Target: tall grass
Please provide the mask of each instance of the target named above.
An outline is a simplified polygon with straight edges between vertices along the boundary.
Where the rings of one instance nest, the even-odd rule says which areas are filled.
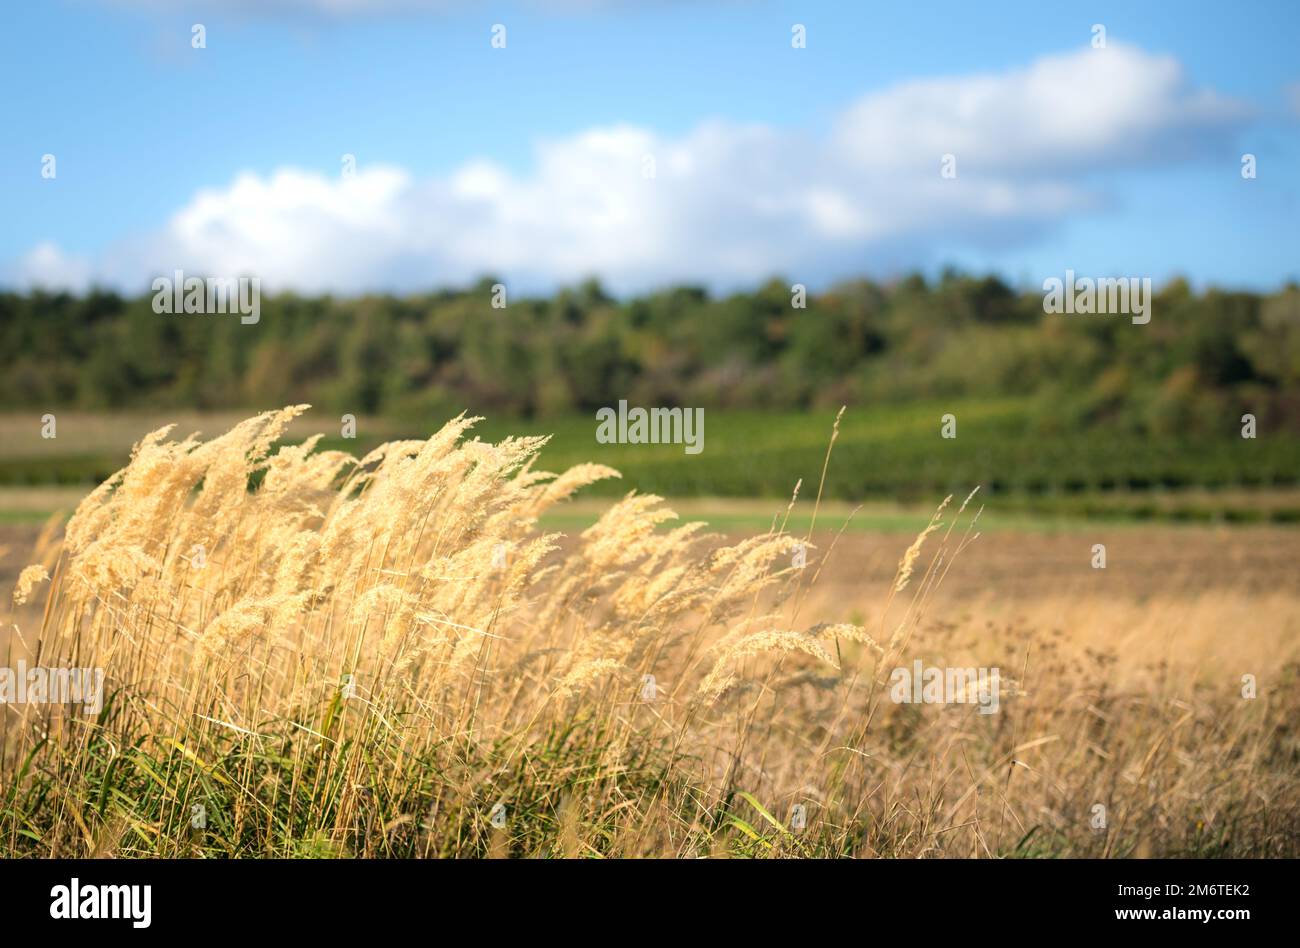
[[[538,518],[585,486],[618,474],[588,463],[556,475],[533,469],[544,439],[468,440],[475,418],[457,417],[427,441],[390,442],[360,459],[308,443],[271,450],[303,405],[251,418],[208,443],[156,431],[139,442],[128,465],[87,497],[39,566],[20,577],[17,600],[46,596],[38,625],[15,625],[8,653],[48,667],[101,667],[108,682],[101,711],[32,703],[0,709],[0,853],[11,856],[919,856],[1200,854],[1295,855],[1298,817],[1295,688],[1272,688],[1251,702],[1214,683],[1172,702],[1164,690],[1113,686],[1105,658],[1082,667],[1052,659],[1052,637],[967,643],[928,614],[935,589],[974,537],[974,506],[942,506],[878,597],[807,615],[833,536],[819,549],[784,529],[789,507],[764,534],[731,545],[677,519],[660,498],[629,492],[577,538],[539,532]],[[923,655],[932,664],[970,654],[1006,668],[1000,713],[891,703],[888,672]],[[1027,763],[1033,749],[1061,747],[1049,773]],[[795,803],[807,810],[806,827],[789,821]],[[1093,826],[1096,804],[1108,810],[1107,828]]]

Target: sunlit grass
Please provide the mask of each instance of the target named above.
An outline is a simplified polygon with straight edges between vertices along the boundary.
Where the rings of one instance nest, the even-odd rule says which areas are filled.
[[[1255,600],[1246,640],[1236,599],[1203,616],[1157,602],[1126,613],[1048,590],[1028,622],[934,613],[935,592],[950,570],[979,569],[978,502],[946,501],[885,586],[818,587],[847,511],[830,503],[798,520],[779,503],[748,539],[725,541],[683,524],[658,498],[635,494],[601,505],[600,520],[568,539],[550,536],[546,522],[576,492],[613,474],[593,464],[545,477],[534,470],[535,440],[467,441],[462,421],[423,441],[392,444],[361,459],[307,445],[271,451],[294,411],[252,418],[211,442],[145,439],[128,467],[83,503],[59,540],[50,532],[32,554],[52,575],[13,616],[6,661],[103,668],[109,683],[102,711],[32,703],[0,710],[0,853],[11,856],[804,856],[1297,855],[1300,807],[1293,722],[1299,713],[1296,621],[1283,600]],[[973,704],[911,705],[889,700],[890,669],[913,661],[1003,669],[1000,710],[985,716]],[[815,474],[842,462],[823,448],[808,464]],[[1258,696],[1242,697],[1242,672],[1258,677]],[[1109,814],[1103,831],[1091,823],[1098,804]],[[807,812],[806,827],[790,820],[796,804]]]

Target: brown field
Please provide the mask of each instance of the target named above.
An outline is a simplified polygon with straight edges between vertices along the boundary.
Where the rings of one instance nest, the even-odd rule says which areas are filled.
[[[626,500],[587,532],[544,542],[533,518],[601,471],[583,470],[550,485],[513,477],[528,445],[454,447],[444,435],[371,461],[363,494],[342,483],[345,460],[291,459],[253,495],[243,495],[244,473],[282,419],[260,419],[204,452],[159,444],[143,456],[114,495],[38,542],[52,577],[4,620],[14,658],[40,649],[43,663],[103,666],[113,699],[99,718],[50,706],[9,707],[1,715],[0,853],[7,855],[400,855],[1296,856],[1300,825],[1298,531],[1264,527],[1075,527],[1058,531],[970,530],[976,502],[957,517],[958,497],[919,545],[907,534],[838,530],[842,511],[828,510],[815,533],[691,537],[660,526],[660,504]],[[918,660],[929,666],[1001,669],[998,711],[982,715],[974,703],[910,704],[890,700],[890,671]],[[37,543],[37,524],[0,524],[0,572],[6,594]],[[791,569],[796,543],[809,539],[806,567]],[[1094,543],[1106,545],[1107,569],[1091,568]],[[207,826],[191,826],[193,806],[203,805]],[[193,568],[194,546],[203,546],[208,566]]]

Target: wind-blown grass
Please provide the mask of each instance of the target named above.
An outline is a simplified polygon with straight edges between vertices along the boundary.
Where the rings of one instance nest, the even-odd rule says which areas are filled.
[[[476,419],[459,416],[426,441],[391,442],[359,459],[307,443],[271,450],[303,405],[253,417],[212,441],[168,440],[168,428],[144,437],[127,466],[85,498],[41,569],[23,573],[20,599],[46,597],[38,627],[16,627],[9,653],[48,667],[98,667],[107,675],[103,710],[32,704],[0,709],[0,853],[11,856],[592,856],[1296,854],[1295,688],[1249,703],[1208,685],[1191,704],[1108,685],[1105,667],[1030,676],[1030,642],[983,644],[982,664],[1007,666],[1000,713],[890,703],[888,672],[924,652],[931,664],[964,648],[927,614],[933,592],[974,534],[975,507],[943,508],[908,551],[879,603],[849,603],[872,621],[804,615],[826,555],[776,520],[769,531],[730,546],[677,519],[658,497],[629,492],[571,542],[538,529],[539,518],[587,485],[619,476],[607,467],[584,463],[556,476],[533,469],[544,439],[466,440]],[[1069,751],[1052,775],[1024,763],[1024,750],[1059,742]],[[1096,803],[1110,810],[1109,830],[1089,825]],[[795,803],[807,808],[806,828],[788,821]]]

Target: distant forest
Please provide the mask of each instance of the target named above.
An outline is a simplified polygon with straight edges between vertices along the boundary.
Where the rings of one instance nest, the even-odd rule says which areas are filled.
[[[0,407],[105,410],[136,408],[258,409],[305,401],[331,410],[425,418],[463,410],[536,419],[588,411],[625,399],[643,405],[783,410],[894,403],[953,396],[1032,395],[1037,425],[1053,430],[1101,423],[1128,431],[1184,434],[1229,428],[1247,410],[1274,429],[1300,432],[1300,288],[1293,284],[1271,294],[1211,290],[1197,294],[1180,280],[1158,289],[1147,326],[1118,315],[1045,315],[1041,293],[1018,292],[998,279],[948,272],[935,281],[914,276],[886,285],[859,279],[807,297],[805,309],[793,307],[790,284],[775,279],[753,292],[714,298],[700,288],[678,287],[620,302],[592,281],[545,298],[511,298],[507,307],[494,309],[491,277],[468,289],[407,296],[330,297],[266,296],[257,325],[242,325],[237,315],[159,315],[147,294],[133,299],[98,290],[82,296],[48,292],[0,293]]]

